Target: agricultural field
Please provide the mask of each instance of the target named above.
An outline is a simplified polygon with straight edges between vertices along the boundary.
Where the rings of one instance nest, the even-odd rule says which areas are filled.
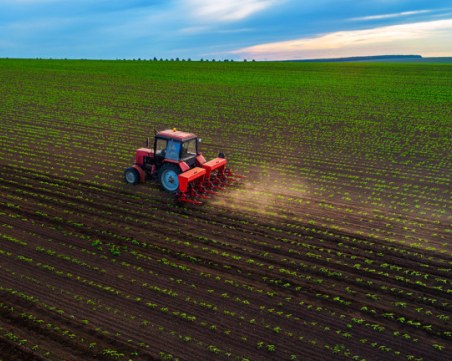
[[[0,361],[30,360],[303,360],[386,360],[439,361],[452,360],[451,234],[452,64],[193,62],[26,60],[1,59],[0,72]],[[179,204],[153,182],[132,186],[123,182],[123,170],[132,164],[135,151],[155,129],[174,128],[195,133],[202,138],[202,153],[210,160],[223,150],[232,169],[247,177],[238,185],[232,186],[198,206]]]

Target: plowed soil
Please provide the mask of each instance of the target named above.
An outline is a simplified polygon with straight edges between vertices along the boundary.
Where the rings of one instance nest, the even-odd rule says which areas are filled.
[[[72,128],[45,116],[50,109],[38,110],[39,122],[23,108],[1,114],[5,135],[0,151],[0,360],[310,360],[407,360],[442,361],[452,359],[450,310],[450,215],[448,205],[449,183],[441,168],[434,175],[426,169],[399,164],[348,161],[354,157],[322,157],[307,154],[294,166],[300,157],[298,148],[266,152],[257,141],[239,154],[236,146],[226,145],[225,149],[243,158],[244,164],[235,160],[235,169],[248,177],[198,206],[177,203],[173,197],[162,192],[153,180],[133,187],[124,183],[122,173],[139,142],[129,134],[116,132],[114,126],[96,123],[94,127],[75,121]],[[209,156],[217,150],[215,141],[206,141],[203,148]],[[48,131],[48,143],[35,129]],[[123,125],[131,133],[138,122]],[[232,144],[232,137],[215,140]],[[260,164],[252,159],[267,159]],[[129,155],[114,157],[115,152]],[[60,134],[68,139],[60,142]]]

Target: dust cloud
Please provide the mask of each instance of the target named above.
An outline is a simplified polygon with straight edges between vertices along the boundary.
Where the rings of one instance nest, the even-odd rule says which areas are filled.
[[[270,214],[286,213],[297,203],[303,203],[303,197],[310,195],[309,186],[298,179],[294,180],[287,177],[282,178],[280,174],[268,173],[264,175],[259,172],[254,172],[234,183],[230,186],[226,186],[224,190],[213,196],[209,203],[213,205],[240,211]]]

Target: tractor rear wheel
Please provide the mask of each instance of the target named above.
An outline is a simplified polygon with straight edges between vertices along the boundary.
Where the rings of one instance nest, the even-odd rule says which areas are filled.
[[[179,181],[178,176],[181,172],[180,168],[177,164],[165,163],[160,169],[158,176],[159,181],[162,188],[164,190],[171,193],[175,193],[179,188]]]
[[[140,178],[139,175],[138,171],[134,168],[132,167],[130,167],[125,170],[124,175],[125,181],[130,184],[134,184],[138,183]]]

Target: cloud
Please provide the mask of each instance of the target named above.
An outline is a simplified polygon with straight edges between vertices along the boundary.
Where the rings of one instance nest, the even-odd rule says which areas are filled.
[[[274,5],[283,2],[280,0],[184,0],[192,15],[199,20],[203,21],[212,22],[220,21],[225,22],[242,20]]]
[[[355,18],[351,18],[350,20],[359,21],[376,20],[393,18],[397,18],[407,16],[422,14],[433,12],[430,10],[419,10],[417,11],[410,11],[395,13],[379,15],[368,16]]]
[[[232,51],[231,54],[238,54],[246,58],[253,58],[258,60],[271,59],[276,60],[324,57],[331,57],[380,54],[385,53],[394,53],[401,54],[407,52],[411,54],[420,54],[434,56],[441,54],[452,55],[452,19],[379,27],[372,29],[335,32],[315,37],[256,45]]]

